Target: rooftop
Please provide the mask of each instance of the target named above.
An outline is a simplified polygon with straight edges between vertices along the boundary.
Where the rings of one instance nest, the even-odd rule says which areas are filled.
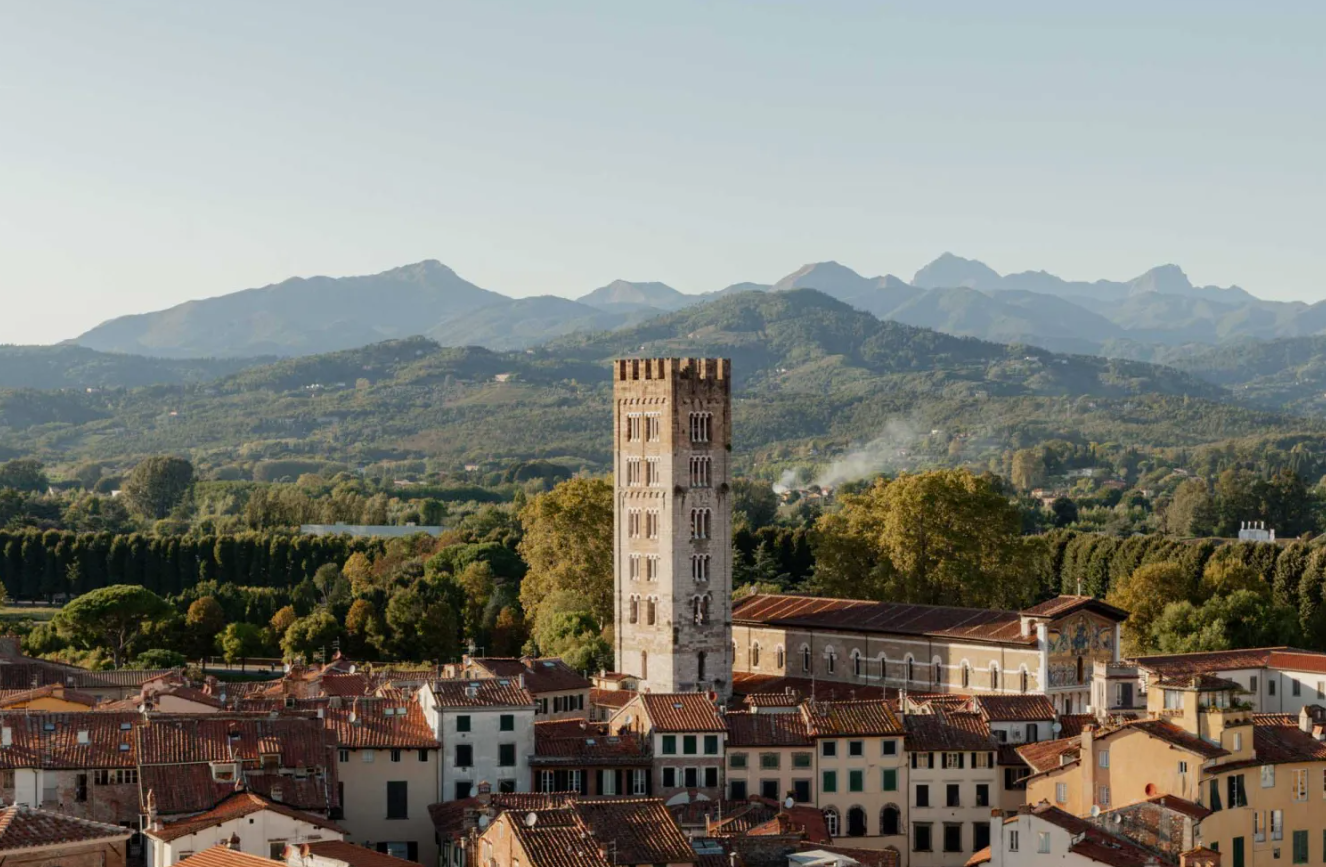
[[[325,840],[299,844],[301,851],[326,859],[338,861],[350,867],[410,867],[415,863],[366,848],[349,842]]]
[[[1026,722],[1055,721],[1057,715],[1053,705],[1046,695],[1000,695],[978,696],[973,699],[976,708],[988,722]]]
[[[66,814],[37,809],[22,805],[11,805],[0,810],[0,853],[40,846],[101,840],[126,840],[133,834],[130,829],[74,817]]]
[[[470,660],[472,664],[486,670],[491,676],[513,678],[524,675],[526,689],[536,695],[544,693],[577,690],[588,690],[591,686],[591,682],[557,657],[541,658],[517,658],[477,657]]]
[[[728,712],[725,717],[729,733],[727,743],[729,748],[793,746],[809,747],[811,743],[806,717],[799,710],[788,712]]]
[[[906,734],[906,748],[910,751],[996,751],[999,745],[991,735],[987,723],[979,714],[961,711],[936,710],[928,714],[907,714],[904,719]]]
[[[1176,677],[1184,675],[1216,673],[1226,671],[1268,668],[1326,674],[1326,653],[1284,646],[1192,653],[1143,656],[1131,660],[1139,666],[1161,677]]]
[[[734,623],[862,632],[914,635],[1023,646],[1036,644],[1036,635],[1022,636],[1019,612],[857,600],[833,599],[790,595],[754,594],[734,603],[732,618]]]
[[[858,701],[813,701],[803,706],[810,732],[814,737],[856,736],[884,736],[905,734],[903,724],[888,703],[882,700],[862,700]]]
[[[726,732],[727,728],[723,716],[713,702],[701,693],[643,693],[638,696],[653,728],[661,732]]]
[[[326,819],[288,807],[248,791],[239,791],[227,797],[209,811],[173,822],[165,823],[160,828],[143,831],[146,835],[162,841],[171,841],[257,813],[267,811],[302,821],[317,827],[344,834],[344,830]]]
[[[521,687],[516,678],[495,678],[441,679],[431,681],[430,685],[438,708],[532,707],[535,701],[529,691]]]
[[[218,845],[192,855],[178,863],[188,865],[188,867],[269,867],[281,863],[268,859],[234,850],[222,845]]]

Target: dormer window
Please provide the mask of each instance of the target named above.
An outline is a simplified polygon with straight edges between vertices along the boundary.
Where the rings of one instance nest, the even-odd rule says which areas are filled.
[[[261,765],[264,770],[274,770],[280,767],[280,758],[279,754],[271,753],[261,754]]]
[[[232,783],[236,780],[237,769],[235,763],[221,763],[215,762],[211,764],[211,773],[214,781],[220,783]]]

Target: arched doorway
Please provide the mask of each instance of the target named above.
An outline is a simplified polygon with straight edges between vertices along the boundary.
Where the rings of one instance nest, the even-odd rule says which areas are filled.
[[[865,810],[859,806],[854,806],[848,809],[847,818],[847,836],[865,836],[867,833],[866,816]]]

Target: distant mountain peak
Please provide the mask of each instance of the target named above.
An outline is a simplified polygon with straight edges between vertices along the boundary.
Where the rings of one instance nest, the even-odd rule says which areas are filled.
[[[1165,264],[1150,269],[1142,275],[1129,282],[1134,292],[1155,292],[1180,295],[1189,293],[1195,288],[1180,266],[1173,264]]]
[[[577,299],[580,303],[601,309],[646,308],[655,308],[663,310],[672,310],[686,305],[692,299],[670,286],[658,281],[635,282],[622,279],[617,279]]]
[[[912,281],[912,285],[923,289],[940,288],[955,288],[962,287],[978,289],[992,289],[997,287],[1001,278],[998,273],[980,261],[961,257],[946,251],[917,272]]]

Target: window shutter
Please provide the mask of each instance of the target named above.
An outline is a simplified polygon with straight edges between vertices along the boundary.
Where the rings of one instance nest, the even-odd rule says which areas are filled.
[[[948,762],[949,756],[947,752],[941,754],[941,769],[948,769]]]
[[[965,754],[961,753],[958,753],[958,769],[963,769],[965,764]]]

